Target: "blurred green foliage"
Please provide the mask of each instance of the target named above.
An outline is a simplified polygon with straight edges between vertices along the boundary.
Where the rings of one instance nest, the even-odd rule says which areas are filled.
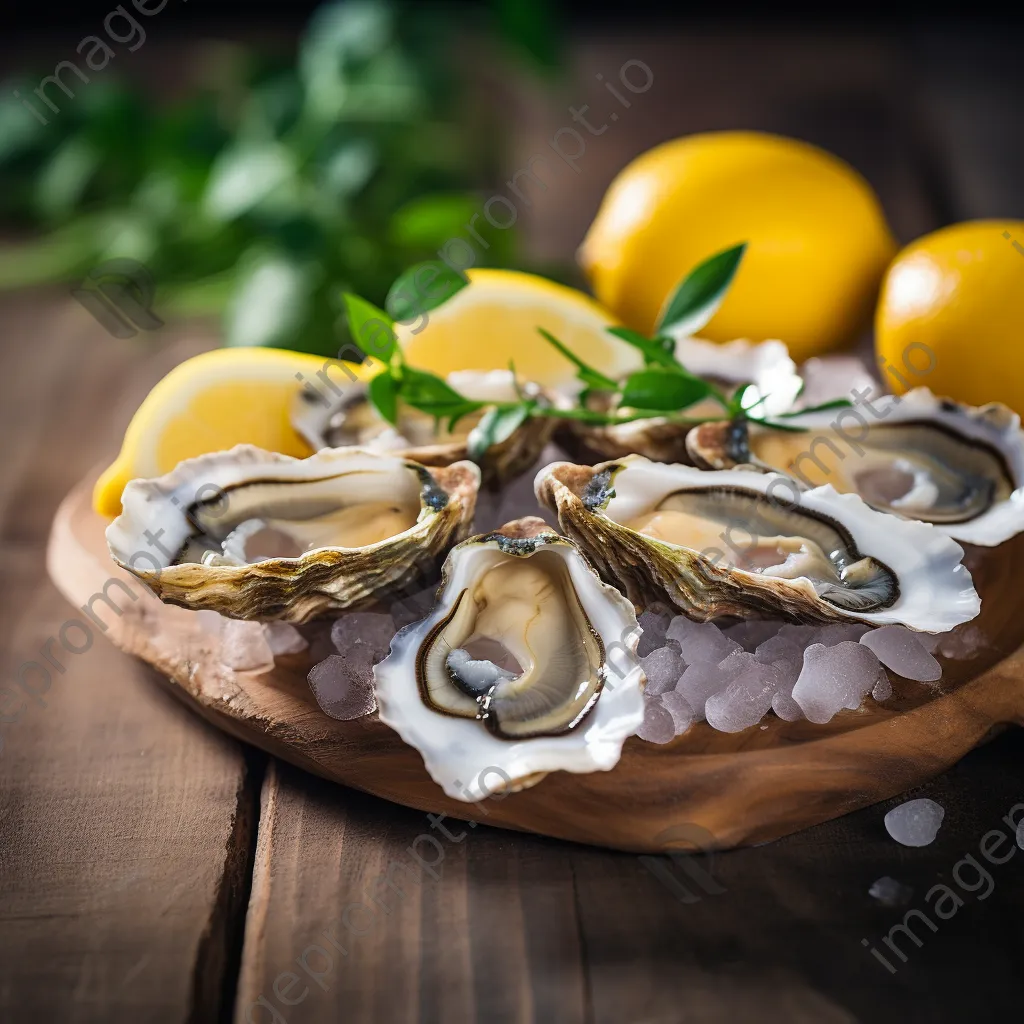
[[[0,289],[76,278],[108,259],[125,256],[145,263],[157,280],[160,315],[223,312],[226,345],[272,345],[328,355],[340,348],[344,292],[356,292],[382,305],[390,284],[407,265],[430,257],[481,208],[474,192],[490,159],[460,109],[454,17],[428,4],[389,5],[377,0],[350,0],[321,8],[313,17],[293,65],[238,48],[220,48],[211,80],[184,102],[163,107],[103,74],[76,89],[44,126],[12,94],[32,95],[32,81],[9,83],[0,96],[0,221],[45,230],[37,240],[0,249]],[[531,3],[532,15],[515,18],[507,39],[548,65],[554,50]],[[513,232],[493,230],[489,236],[488,265],[510,265],[515,258]],[[501,3],[497,21],[503,25],[514,6]]]

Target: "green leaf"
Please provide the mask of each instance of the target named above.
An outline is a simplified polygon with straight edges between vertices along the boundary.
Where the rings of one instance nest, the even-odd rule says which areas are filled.
[[[779,414],[777,418],[784,419],[798,417],[807,414],[836,409],[852,407],[853,403],[847,399],[839,398],[814,406]]]
[[[607,332],[638,349],[643,355],[646,366],[656,365],[671,368],[683,369],[674,357],[674,342],[667,338],[659,338],[651,339],[631,329],[622,327],[607,328]]]
[[[566,358],[577,367],[577,378],[590,389],[606,390],[615,391],[618,387],[617,383],[584,362],[561,342],[545,329],[538,326],[537,331]]]
[[[232,346],[293,347],[296,336],[301,333],[311,314],[316,281],[315,269],[277,253],[252,254],[240,269],[234,293],[225,312],[225,345]]]
[[[203,201],[203,212],[213,220],[223,222],[230,221],[246,213],[296,176],[297,168],[294,156],[281,144],[271,142],[239,142],[222,152],[212,168]]]
[[[479,214],[480,202],[474,196],[463,193],[449,194],[430,194],[418,197],[398,209],[391,218],[390,233],[396,243],[404,246],[437,249],[462,232],[465,226],[475,213]]]
[[[745,242],[711,257],[696,266],[679,285],[666,304],[658,320],[657,329],[661,331],[672,330],[676,336],[690,337],[708,323],[720,306],[742,260],[747,244]]]
[[[396,340],[391,317],[385,312],[359,296],[345,292],[342,297],[352,338],[364,353],[383,362],[389,362],[396,353],[400,353]]]
[[[69,217],[80,204],[91,182],[101,167],[102,155],[82,133],[67,140],[57,148],[49,162],[43,167],[36,181],[35,194],[35,205],[47,220],[62,221]]]
[[[532,402],[522,402],[512,405],[496,406],[489,409],[470,433],[468,440],[468,451],[470,459],[478,463],[489,448],[506,440],[527,420],[532,410]]]
[[[397,278],[389,290],[385,304],[395,322],[408,323],[441,305],[470,283],[468,278],[452,269],[446,264],[437,260],[423,262],[410,267]]]
[[[388,368],[370,380],[368,387],[368,394],[371,402],[382,417],[393,425],[397,425],[397,405],[400,387]]]
[[[520,50],[541,70],[552,75],[559,70],[562,51],[560,24],[554,9],[557,5],[541,0],[491,0],[496,13],[501,36],[510,44]]]
[[[406,366],[402,368],[400,380],[400,395],[402,400],[417,409],[440,419],[452,417],[457,418],[484,407],[486,403],[470,401],[453,389],[443,378],[431,373]]]
[[[710,386],[701,379],[689,375],[660,371],[641,371],[631,375],[625,383],[620,404],[625,407],[672,412],[684,409],[712,393]]]

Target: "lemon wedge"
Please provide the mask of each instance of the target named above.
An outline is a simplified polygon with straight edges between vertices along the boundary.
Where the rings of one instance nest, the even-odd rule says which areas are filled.
[[[298,390],[311,386],[327,399],[351,381],[341,366],[320,356],[263,348],[226,348],[205,353],[179,364],[153,388],[129,423],[118,458],[99,478],[92,493],[95,510],[109,518],[120,514],[122,492],[129,479],[160,476],[174,468],[181,460],[247,443],[272,451],[299,457],[311,455],[310,447],[293,429],[289,415]],[[347,369],[362,380],[373,368],[370,364],[360,367],[349,364]]]
[[[538,333],[537,327],[545,328],[588,364],[614,378],[638,368],[641,361],[635,350],[605,331],[619,322],[592,299],[578,291],[531,274],[505,270],[481,269],[467,271],[470,283],[441,306],[427,313],[427,321],[395,326],[409,365],[443,376],[458,370],[505,370],[513,360],[518,378],[560,390],[576,391],[575,367]]]

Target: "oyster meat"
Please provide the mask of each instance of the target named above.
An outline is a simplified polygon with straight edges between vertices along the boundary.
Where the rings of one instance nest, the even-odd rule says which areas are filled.
[[[292,411],[292,423],[296,430],[314,449],[354,445],[375,451],[402,455],[428,466],[445,466],[468,458],[468,436],[483,416],[483,411],[469,414],[458,421],[454,431],[450,431],[433,417],[402,402],[398,405],[397,425],[393,426],[380,416],[370,401],[365,382],[352,382],[329,401],[317,393],[305,389],[298,391]],[[485,485],[495,486],[515,477],[531,467],[554,432],[556,420],[532,416],[506,439],[488,449],[481,466]],[[447,376],[448,383],[463,396],[473,401],[496,402],[516,401],[519,396],[515,378],[509,370],[492,371],[458,371]],[[520,384],[523,393],[537,396],[542,394],[535,384]]]
[[[394,639],[389,657],[373,668],[380,718],[422,753],[427,770],[450,797],[476,801],[496,790],[531,786],[552,770],[583,772],[611,769],[618,760],[624,740],[637,731],[643,719],[643,674],[634,652],[640,633],[632,606],[613,588],[602,583],[573,542],[552,532],[542,520],[532,517],[507,524],[496,532],[471,538],[453,549],[446,560],[436,607],[428,617],[403,629]]]
[[[479,484],[479,469],[467,462],[430,470],[412,461],[353,448],[327,449],[303,460],[244,446],[184,461],[163,478],[131,481],[124,490],[122,514],[106,530],[113,560],[143,580],[162,600],[194,609],[210,609],[235,618],[304,622],[323,613],[369,605],[416,579],[429,579],[449,549],[469,531]]]
[[[802,381],[784,343],[775,339],[756,344],[741,339],[721,344],[690,337],[680,337],[675,340],[674,355],[689,372],[711,381],[729,394],[744,385],[750,385],[746,404],[756,403],[772,416],[791,411],[802,386]],[[565,450],[582,461],[623,458],[634,453],[662,462],[689,462],[685,439],[692,426],[664,417],[654,417],[601,427],[572,420],[559,428],[558,441]],[[693,420],[722,414],[720,405],[712,399],[705,399],[685,410],[685,415]]]
[[[538,499],[556,512],[563,530],[577,541],[607,579],[622,587],[637,606],[665,599],[693,619],[703,621],[722,616],[782,618],[801,623],[860,621],[878,625],[896,623],[920,630],[943,632],[976,616],[981,607],[959,545],[928,525],[896,518],[871,509],[854,494],[840,495],[827,486],[801,492],[787,476],[746,470],[705,471],[686,466],[661,464],[635,456],[594,467],[557,463],[543,469],[535,480]]]
[[[900,397],[888,395],[870,401],[867,412],[853,407],[790,417],[786,423],[806,429],[803,433],[783,432],[755,424],[706,425],[691,433],[686,442],[693,462],[712,469],[744,465],[786,473],[806,488],[829,484],[842,493],[857,493],[873,508],[929,523],[956,540],[983,546],[995,546],[1024,530],[1024,437],[1017,414],[998,403],[976,408],[938,398],[922,387]]]

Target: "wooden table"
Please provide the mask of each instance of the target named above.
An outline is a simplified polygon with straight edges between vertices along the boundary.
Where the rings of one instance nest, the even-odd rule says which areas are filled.
[[[207,327],[173,324],[158,339],[112,340],[62,293],[7,299],[2,308],[0,551],[4,567],[0,625],[5,660],[0,711],[0,1022],[270,1021],[315,1022],[801,1022],[990,1020],[1019,1010],[1024,934],[1024,850],[991,871],[991,890],[960,866],[962,906],[934,932],[914,924],[922,945],[900,941],[908,957],[893,974],[869,952],[936,884],[954,885],[954,868],[1024,798],[1024,736],[1006,732],[920,792],[946,807],[945,822],[933,846],[908,850],[886,837],[880,805],[770,845],[716,856],[689,875],[680,866],[448,821],[444,833],[424,816],[315,779],[221,735],[173,700],[148,670],[99,638],[78,655],[62,651],[48,675],[22,667],[57,651],[50,642],[74,614],[45,576],[44,551],[51,516],[68,488],[114,450],[127,419],[151,385],[175,362],[215,342]],[[563,103],[544,104],[524,90],[505,97],[501,125],[517,142],[509,174],[570,121],[564,104],[604,106],[594,75],[637,58],[654,70],[655,84],[605,135],[591,140],[578,175],[562,174],[537,199],[526,231],[536,253],[563,256],[578,241],[609,178],[630,156],[663,139],[706,128],[755,127],[806,137],[853,161],[878,188],[898,235],[906,240],[944,222],[984,215],[1023,215],[1020,64],[1012,40],[952,33],[891,39],[868,34],[702,32],[579,44]],[[867,893],[883,874],[914,888],[907,906],[885,907]],[[410,846],[437,863],[430,873],[410,871]],[[658,880],[657,862],[678,884]]]

